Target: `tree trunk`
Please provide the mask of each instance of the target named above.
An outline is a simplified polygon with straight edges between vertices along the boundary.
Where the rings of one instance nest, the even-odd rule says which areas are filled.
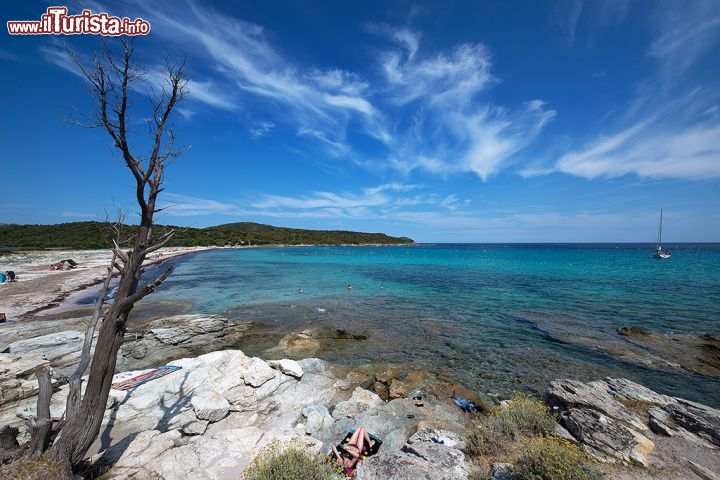
[[[52,394],[52,386],[49,366],[39,368],[36,373],[39,385],[38,399],[36,417],[28,453],[31,458],[39,458],[47,448],[50,442],[50,438],[52,431],[52,420],[50,414],[50,405]]]
[[[115,371],[118,352],[123,343],[127,319],[133,305],[126,306],[121,300],[129,297],[136,292],[144,257],[142,253],[149,245],[152,228],[152,213],[148,214],[143,210],[142,220],[135,246],[121,276],[116,295],[116,299],[101,325],[93,359],[91,364],[88,382],[79,409],[73,416],[68,418],[60,436],[48,451],[48,456],[60,462],[76,465],[81,461],[99,433]],[[153,201],[148,203],[148,207],[154,207],[154,198],[150,197]]]

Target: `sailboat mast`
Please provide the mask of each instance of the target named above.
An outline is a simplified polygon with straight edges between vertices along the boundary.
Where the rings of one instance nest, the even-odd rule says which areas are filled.
[[[657,245],[657,249],[661,251],[662,236],[662,232],[663,214],[663,210],[661,209],[660,221],[659,226],[658,236]]]

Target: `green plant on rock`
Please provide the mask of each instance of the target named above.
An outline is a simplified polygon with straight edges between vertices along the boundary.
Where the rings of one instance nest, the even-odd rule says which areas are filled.
[[[475,420],[465,432],[466,448],[469,454],[480,455],[492,453],[500,449],[504,442],[517,440],[521,435],[546,434],[552,430],[555,422],[547,407],[543,402],[535,400],[525,394],[515,393],[506,406],[491,411],[488,415]]]
[[[312,453],[300,446],[278,443],[273,443],[255,457],[244,473],[243,480],[332,480],[337,478],[335,466],[329,457]]]
[[[521,480],[599,480],[605,477],[604,473],[595,466],[591,459],[574,445],[566,440],[553,437],[542,437],[538,436],[530,440],[523,452],[516,460],[512,472]]]

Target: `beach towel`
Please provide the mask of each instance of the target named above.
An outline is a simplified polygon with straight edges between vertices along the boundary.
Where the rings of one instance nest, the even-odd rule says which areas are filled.
[[[183,367],[168,365],[166,366],[162,366],[158,368],[129,379],[116,383],[112,384],[111,388],[113,389],[126,391],[137,387],[152,380],[159,378],[181,369]]]
[[[349,469],[343,469],[341,465],[336,465],[338,478],[345,479],[354,477],[361,463],[364,459],[377,453],[382,445],[382,440],[374,434],[368,433],[369,438],[375,442],[370,448],[368,445],[363,445],[363,451],[361,452],[357,462],[353,468]],[[347,445],[355,431],[355,429],[350,429],[345,437],[336,447],[340,451],[342,451],[344,445]],[[335,460],[334,454],[329,454],[334,462]]]

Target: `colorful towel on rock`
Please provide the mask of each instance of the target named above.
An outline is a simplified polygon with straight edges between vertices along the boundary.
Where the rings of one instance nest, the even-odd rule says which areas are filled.
[[[342,468],[339,464],[335,464],[336,470],[336,478],[341,479],[349,479],[355,477],[357,470],[364,459],[377,453],[382,445],[382,440],[375,435],[369,433],[368,435],[373,442],[372,447],[364,445],[357,462],[353,468],[347,469]],[[335,447],[340,451],[342,451],[344,446],[350,442],[352,435],[355,431],[355,429],[350,429],[344,439]],[[330,453],[331,461],[335,462],[335,458],[333,453]]]
[[[111,388],[113,389],[126,391],[139,386],[150,381],[164,376],[181,369],[182,367],[178,366],[166,365],[123,381],[112,384]]]

